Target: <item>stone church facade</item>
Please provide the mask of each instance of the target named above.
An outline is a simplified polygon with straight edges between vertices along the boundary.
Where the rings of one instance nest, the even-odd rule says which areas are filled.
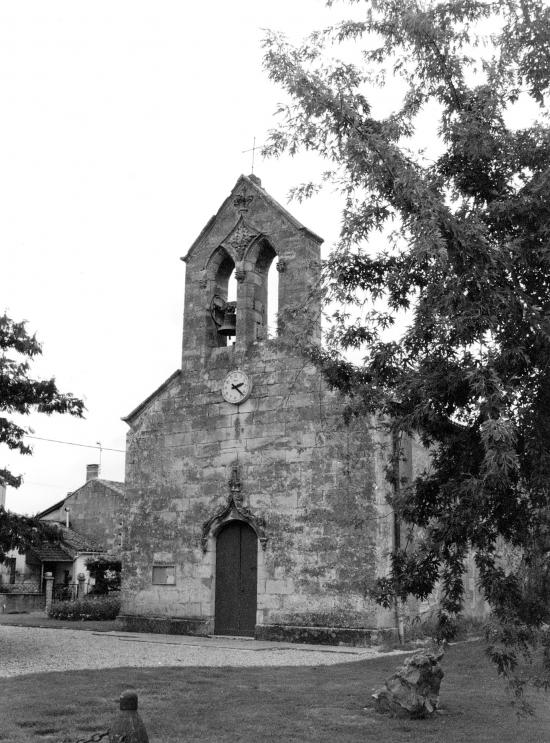
[[[263,189],[257,176],[241,176],[215,216],[210,220],[186,255],[186,279],[181,368],[124,419],[129,424],[123,518],[124,543],[122,624],[129,629],[200,634],[246,635],[265,638],[365,643],[396,627],[394,615],[374,604],[366,594],[376,576],[386,573],[393,536],[393,516],[386,501],[388,484],[384,475],[388,451],[381,433],[364,423],[344,419],[345,400],[327,387],[318,370],[301,355],[299,339],[320,339],[320,311],[314,292],[319,276],[321,239],[298,222]],[[274,261],[278,271],[279,334],[274,338],[267,338],[268,269]],[[236,278],[237,302],[228,302],[228,284],[231,275]]]

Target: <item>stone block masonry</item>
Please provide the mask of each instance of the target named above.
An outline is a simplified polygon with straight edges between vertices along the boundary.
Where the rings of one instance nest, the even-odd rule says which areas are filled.
[[[254,177],[241,177],[230,195],[187,254],[187,263],[182,368],[126,418],[129,425],[124,505],[123,620],[127,628],[161,628],[199,634],[230,631],[265,638],[296,639],[314,636],[345,642],[371,641],[381,626],[392,631],[393,617],[366,598],[376,575],[385,569],[393,535],[385,495],[383,436],[366,421],[344,422],[344,399],[327,389],[318,371],[300,351],[305,342],[316,343],[320,336],[319,304],[314,291],[318,281],[320,239],[301,225],[264,191]],[[266,340],[263,328],[268,287],[267,272],[271,262],[285,260],[279,275],[279,314],[289,316],[277,339]],[[235,343],[218,334],[212,307],[226,301],[229,277],[234,269],[238,279]],[[246,374],[252,386],[251,394],[241,405],[225,401],[221,392],[225,376],[234,369]],[[321,623],[325,630],[304,630]]]

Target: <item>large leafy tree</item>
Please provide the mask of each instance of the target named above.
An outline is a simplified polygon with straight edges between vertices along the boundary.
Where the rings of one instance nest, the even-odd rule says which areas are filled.
[[[41,346],[34,335],[29,335],[24,322],[14,322],[5,312],[0,318],[0,442],[22,454],[32,454],[32,449],[25,440],[27,429],[13,420],[14,415],[27,415],[32,412],[49,414],[56,413],[66,413],[81,417],[84,409],[83,402],[70,394],[64,394],[59,391],[54,379],[44,380],[33,379],[30,375],[30,362],[41,353]],[[0,563],[3,559],[6,551],[16,548],[24,550],[42,538],[55,536],[48,526],[27,517],[23,517],[6,511],[0,506]],[[0,469],[0,484],[18,488],[23,480],[20,475],[15,475],[5,467]]]
[[[266,151],[270,156],[312,149],[328,162],[322,179],[341,188],[344,199],[340,240],[326,264],[325,277],[332,311],[331,350],[313,352],[332,384],[354,397],[357,412],[381,414],[396,434],[418,435],[431,451],[431,468],[408,487],[396,487],[395,510],[416,535],[406,549],[395,549],[391,574],[378,582],[377,598],[384,603],[413,594],[425,598],[439,581],[442,588],[441,625],[449,627],[462,606],[464,558],[473,549],[483,588],[497,622],[490,649],[502,672],[514,670],[518,651],[536,640],[537,631],[549,617],[550,349],[550,132],[547,103],[550,80],[550,8],[541,0],[448,0],[442,3],[413,0],[356,0],[353,20],[313,34],[301,47],[292,47],[281,35],[269,34],[265,41],[265,64],[269,74],[289,95]],[[511,567],[498,559],[502,544],[515,549],[519,558]],[[534,109],[539,113],[528,123],[515,124],[511,113]],[[343,349],[362,349],[363,363],[352,364],[339,353]],[[395,100],[392,112],[376,115],[379,96]],[[307,182],[295,190],[298,197],[311,195],[320,184]],[[350,62],[328,59],[339,42]],[[424,152],[417,143],[427,127],[433,138]],[[406,326],[397,334],[396,320],[405,317]]]

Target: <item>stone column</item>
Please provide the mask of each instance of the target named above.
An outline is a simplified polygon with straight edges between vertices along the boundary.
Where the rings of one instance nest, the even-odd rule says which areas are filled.
[[[77,577],[78,582],[77,597],[78,598],[80,598],[84,596],[85,581],[85,574],[83,573],[79,573]]]
[[[236,341],[236,349],[243,350],[258,339],[258,334],[262,329],[262,323],[265,319],[260,309],[266,310],[258,296],[262,297],[264,293],[262,276],[250,266],[243,282],[239,283],[237,291]]]
[[[45,604],[45,610],[46,614],[48,614],[52,604],[53,596],[53,586],[54,578],[52,572],[46,572],[44,576],[45,582],[46,583],[45,590],[46,601]]]

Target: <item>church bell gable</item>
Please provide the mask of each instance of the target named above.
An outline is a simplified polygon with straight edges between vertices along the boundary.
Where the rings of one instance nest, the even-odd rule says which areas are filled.
[[[268,272],[274,261],[279,274],[277,303],[280,316],[289,310],[301,308],[297,314],[301,330],[314,338],[320,337],[320,314],[315,292],[319,277],[321,239],[301,224],[263,189],[257,176],[242,176],[238,180],[230,195],[204,229],[183,259],[187,263],[184,320],[182,367],[194,366],[193,360],[206,357],[213,349],[234,344],[237,350],[245,351],[251,344],[267,340]],[[230,277],[236,280],[236,299],[230,301],[228,295]]]

